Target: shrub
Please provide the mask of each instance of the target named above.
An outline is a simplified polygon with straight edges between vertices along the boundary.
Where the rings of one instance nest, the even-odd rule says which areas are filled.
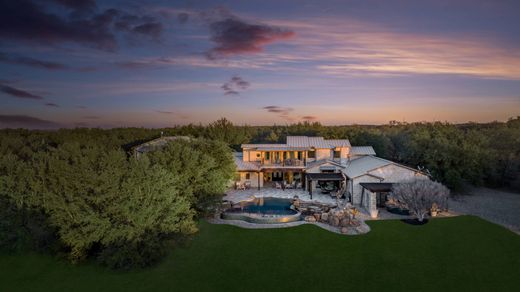
[[[403,203],[410,212],[416,216],[418,221],[422,222],[434,204],[438,205],[441,208],[446,208],[448,195],[450,190],[440,183],[425,179],[418,179],[412,181],[395,184],[392,191],[394,196],[399,202]]]

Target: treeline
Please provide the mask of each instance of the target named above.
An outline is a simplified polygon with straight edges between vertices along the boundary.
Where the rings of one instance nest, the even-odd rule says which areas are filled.
[[[153,135],[152,131],[135,129],[129,130],[92,130],[80,129],[54,132],[3,131],[0,152],[0,245],[4,248],[13,249],[32,248],[64,256],[74,263],[93,258],[108,266],[116,268],[142,267],[155,263],[177,242],[197,231],[196,221],[199,216],[220,199],[235,169],[229,146],[217,140],[196,139],[175,141],[162,150],[148,153],[137,158],[120,147],[138,139],[146,139]]]
[[[325,126],[318,123],[301,123],[289,125],[259,126],[236,126],[224,118],[208,125],[189,125],[160,129],[129,128],[105,129],[64,129],[56,131],[38,131],[5,129],[0,131],[0,246],[14,249],[29,245],[35,248],[61,254],[76,262],[88,259],[96,259],[109,266],[121,268],[150,265],[160,259],[173,243],[196,231],[196,218],[220,200],[228,181],[233,177],[234,167],[230,149],[239,150],[242,143],[285,143],[287,135],[323,136],[327,138],[349,138],[352,145],[372,145],[379,156],[430,172],[433,177],[454,189],[460,189],[464,182],[495,187],[510,187],[519,189],[518,178],[520,167],[520,117],[508,121],[482,124],[416,123],[393,122],[380,126]],[[137,160],[131,153],[132,147],[162,135],[179,135],[193,137],[197,139],[175,141],[161,151],[150,152]]]
[[[391,122],[385,125],[377,126],[354,125],[342,126],[325,126],[319,123],[300,123],[288,125],[260,126],[235,126],[226,119],[219,120],[205,127],[200,125],[190,125],[161,130],[171,135],[185,135],[210,138],[223,141],[238,151],[241,143],[285,143],[287,135],[323,136],[328,139],[348,138],[353,146],[372,145],[378,156],[407,165],[414,168],[418,167],[431,174],[434,179],[442,182],[454,190],[460,190],[465,183],[495,187],[509,187],[520,191],[520,116],[505,122],[454,124],[440,122],[428,123],[413,123]]]

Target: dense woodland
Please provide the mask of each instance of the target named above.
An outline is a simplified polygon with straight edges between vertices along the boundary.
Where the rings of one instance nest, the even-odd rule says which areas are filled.
[[[259,126],[237,126],[223,118],[207,126],[190,125],[161,129],[130,128],[102,129],[63,129],[55,131],[40,131],[17,129],[0,129],[0,245],[11,250],[30,248],[55,253],[72,261],[95,260],[113,268],[126,268],[149,265],[160,259],[173,244],[178,244],[195,232],[197,219],[218,202],[228,182],[233,176],[234,166],[230,149],[239,150],[242,143],[284,143],[287,135],[323,136],[327,138],[349,138],[352,145],[372,145],[379,156],[428,171],[434,179],[460,191],[465,183],[519,189],[518,178],[520,167],[520,117],[508,121],[483,124],[415,123],[392,122],[382,126],[325,126],[318,123],[301,123],[289,125]],[[146,154],[138,159],[131,153],[132,147],[162,135],[177,135],[190,136],[198,139],[176,141],[164,149]]]

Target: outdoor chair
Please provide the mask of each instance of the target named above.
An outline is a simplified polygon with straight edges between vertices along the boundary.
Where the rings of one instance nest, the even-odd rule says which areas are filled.
[[[247,181],[244,183],[244,188],[246,189],[250,189],[251,187],[251,182]]]
[[[275,188],[277,189],[281,189],[282,187],[280,183],[276,182],[275,183]]]

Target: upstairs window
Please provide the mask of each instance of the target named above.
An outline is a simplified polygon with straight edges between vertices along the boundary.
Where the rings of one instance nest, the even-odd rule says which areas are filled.
[[[313,150],[309,151],[308,152],[308,158],[315,158],[316,156],[315,151]]]
[[[341,158],[341,151],[334,151],[334,156],[332,157],[337,158]]]
[[[245,175],[245,179],[248,180],[250,179],[250,173],[246,173]]]

